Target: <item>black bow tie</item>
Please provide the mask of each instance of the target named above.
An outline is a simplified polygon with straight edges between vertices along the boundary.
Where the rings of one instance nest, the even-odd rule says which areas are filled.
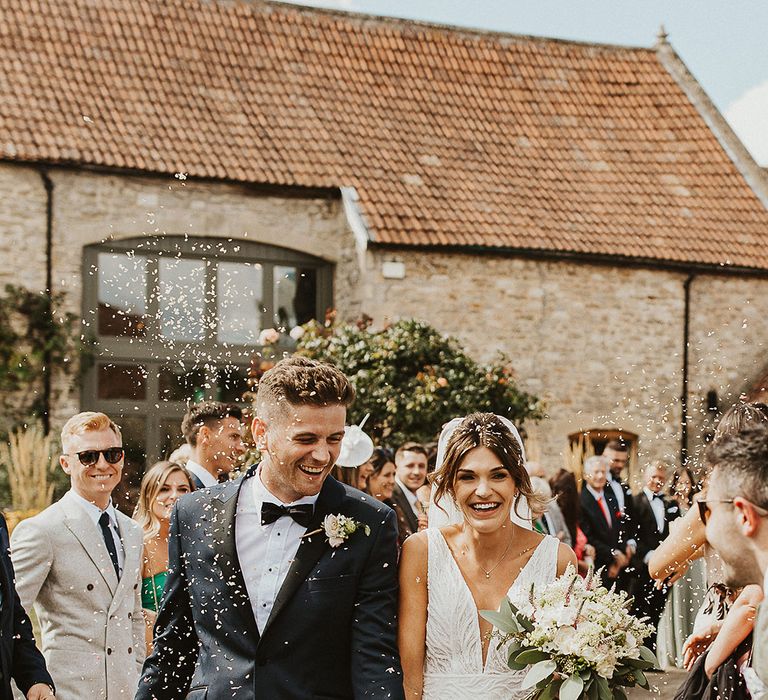
[[[653,494],[653,499],[655,500],[657,499],[663,501],[663,495],[661,494]]]
[[[273,523],[283,516],[287,516],[292,518],[296,522],[303,527],[308,527],[313,516],[314,508],[313,504],[301,504],[288,507],[283,506],[269,502],[263,502],[261,509],[261,524],[265,525]]]

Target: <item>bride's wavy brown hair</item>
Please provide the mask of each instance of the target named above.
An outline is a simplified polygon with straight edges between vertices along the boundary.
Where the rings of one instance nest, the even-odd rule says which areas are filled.
[[[545,510],[549,501],[538,496],[532,489],[530,478],[525,468],[521,446],[511,432],[495,414],[475,412],[467,416],[454,431],[448,442],[443,463],[438,466],[434,479],[435,487],[435,502],[439,503],[446,494],[455,500],[455,485],[458,471],[465,457],[473,448],[484,447],[492,451],[498,458],[501,464],[510,474],[520,495],[526,497],[532,510],[536,510],[538,504],[545,506],[540,510]],[[519,500],[515,500],[515,512],[519,517],[518,506]]]

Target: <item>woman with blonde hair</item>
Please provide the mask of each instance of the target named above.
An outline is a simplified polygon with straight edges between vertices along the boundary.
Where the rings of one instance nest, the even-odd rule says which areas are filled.
[[[142,527],[144,547],[142,570],[142,604],[146,625],[147,651],[151,652],[153,627],[168,572],[168,543],[171,512],[176,501],[182,496],[195,490],[192,478],[185,468],[175,462],[163,461],[154,464],[147,470],[142,479],[138,501],[132,517]]]

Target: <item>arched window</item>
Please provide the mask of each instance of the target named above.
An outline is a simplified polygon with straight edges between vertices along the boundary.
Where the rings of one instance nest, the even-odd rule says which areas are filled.
[[[282,248],[238,240],[191,237],[144,237],[88,246],[84,252],[83,332],[94,342],[95,360],[85,376],[81,401],[85,409],[105,411],[123,428],[129,476],[134,486],[145,464],[164,458],[181,443],[180,422],[188,403],[208,399],[236,401],[245,389],[248,365],[262,329],[272,327],[288,330],[313,318],[320,318],[332,304],[332,265],[318,258]]]

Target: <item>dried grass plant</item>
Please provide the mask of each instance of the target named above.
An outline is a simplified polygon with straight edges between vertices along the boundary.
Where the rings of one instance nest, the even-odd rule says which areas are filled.
[[[8,471],[12,510],[17,511],[40,511],[52,503],[54,487],[51,477],[54,470],[58,468],[58,455],[54,455],[54,445],[52,435],[45,435],[40,423],[33,423],[12,431],[6,443],[0,444],[0,462]]]
[[[577,440],[569,443],[564,455],[566,469],[574,474],[579,490],[581,490],[583,479],[583,468],[584,462],[596,453],[592,442],[585,433],[580,433]]]

